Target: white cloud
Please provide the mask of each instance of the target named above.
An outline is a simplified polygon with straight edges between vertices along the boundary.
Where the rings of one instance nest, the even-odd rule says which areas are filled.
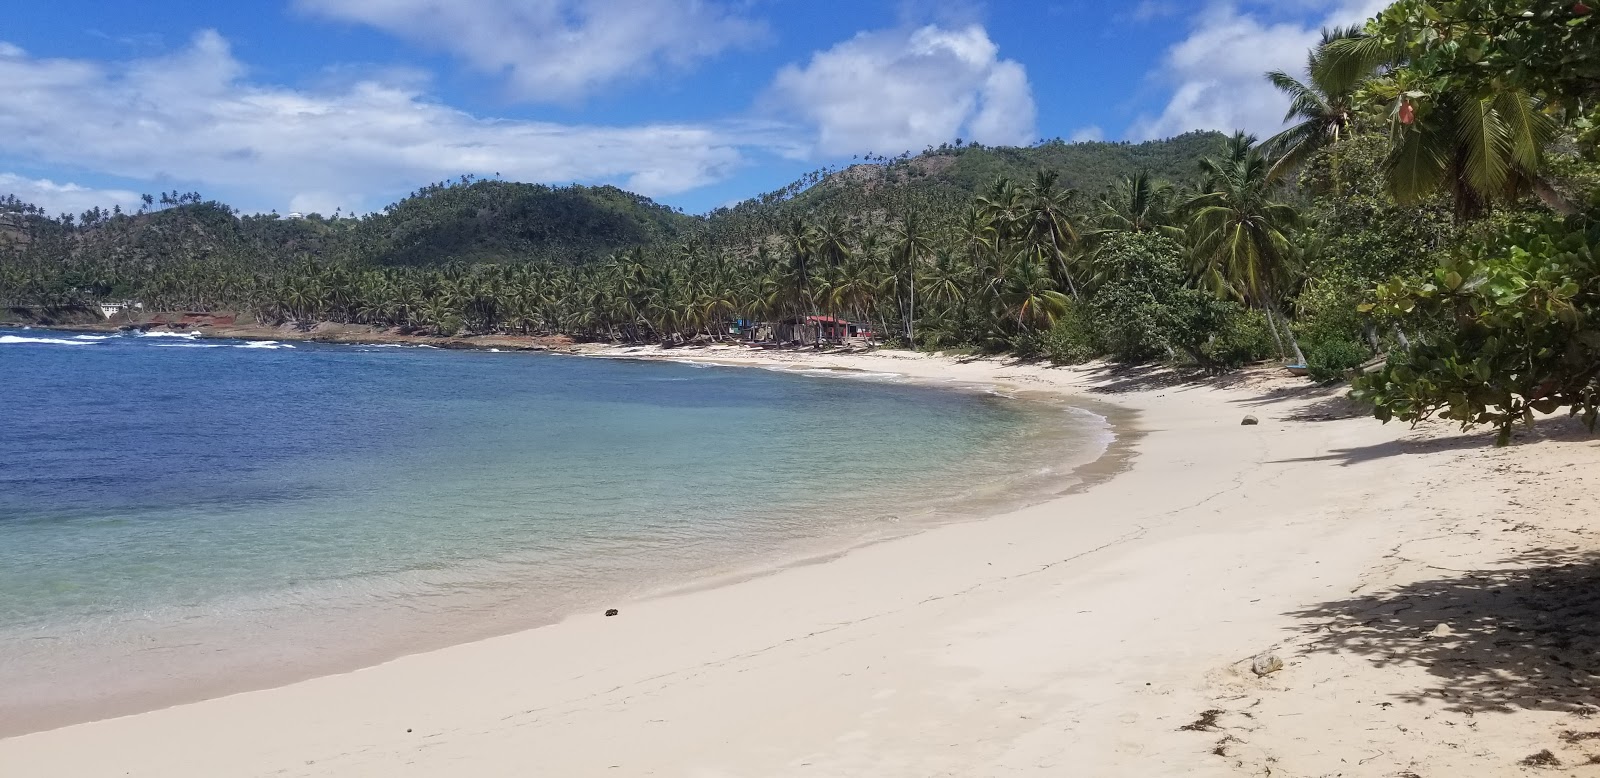
[[[39,206],[51,215],[66,213],[77,215],[94,207],[110,210],[114,206],[121,206],[126,210],[136,209],[140,202],[140,195],[130,191],[111,189],[97,189],[72,183],[57,183],[48,179],[32,179],[12,173],[0,173],[0,194],[10,194],[25,202]]]
[[[117,65],[78,60],[32,58],[14,47],[0,47],[0,154],[36,165],[58,164],[166,186],[246,188],[261,200],[244,206],[270,208],[293,202],[328,211],[338,205],[362,211],[383,203],[370,198],[411,190],[419,184],[468,172],[541,182],[612,182],[649,195],[671,194],[720,180],[743,164],[745,148],[785,149],[783,128],[749,123],[582,126],[479,118],[426,99],[414,84],[364,80],[313,92],[248,83],[223,37],[205,31],[188,48],[167,56]]]
[[[1172,84],[1172,95],[1161,115],[1141,117],[1128,132],[1135,139],[1160,138],[1198,129],[1233,131],[1239,128],[1264,136],[1280,130],[1288,100],[1265,80],[1264,73],[1277,69],[1296,72],[1303,67],[1308,50],[1320,40],[1320,27],[1360,23],[1388,5],[1388,0],[1340,0],[1325,16],[1312,21],[1270,21],[1265,14],[1286,9],[1283,3],[1274,3],[1267,9],[1244,9],[1233,3],[1213,3],[1203,10],[1187,38],[1170,48],[1155,76]],[[1300,6],[1327,9],[1327,2],[1300,2]]]
[[[1097,142],[1105,140],[1105,133],[1101,127],[1095,125],[1091,125],[1079,129],[1070,136],[1069,140],[1074,143],[1083,142]]]
[[[816,151],[833,156],[864,152],[893,154],[963,138],[990,145],[1021,145],[1034,141],[1036,109],[1025,69],[1014,61],[1000,59],[998,49],[981,26],[947,29],[932,25],[915,30],[862,33],[827,50],[815,53],[804,66],[792,64],[779,71],[766,99],[781,111],[798,116],[816,128]]]
[[[749,46],[765,38],[765,25],[737,14],[717,0],[296,0],[297,8],[319,16],[370,25],[403,38],[448,51],[482,72],[506,75],[515,94],[524,98],[566,100],[582,97],[597,88],[622,80],[653,74],[662,69],[683,69],[728,49]]]

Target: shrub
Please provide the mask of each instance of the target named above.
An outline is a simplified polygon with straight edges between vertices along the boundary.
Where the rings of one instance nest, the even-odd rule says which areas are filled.
[[[1464,429],[1486,424],[1499,427],[1499,443],[1508,443],[1514,422],[1565,409],[1593,427],[1600,418],[1600,224],[1574,218],[1520,230],[1474,246],[1424,279],[1395,281],[1378,288],[1376,311],[1404,322],[1446,314],[1454,323],[1452,330],[1392,356],[1383,371],[1357,379],[1352,396],[1373,406],[1378,419],[1414,421],[1437,416],[1460,423]]]
[[[1044,336],[1036,330],[1025,329],[1010,335],[1006,342],[1007,350],[1018,359],[1025,360],[1033,360],[1045,355]]]
[[[1276,346],[1266,318],[1262,312],[1233,303],[1218,301],[1222,313],[1211,336],[1198,350],[1197,361],[1209,369],[1234,369],[1246,364],[1268,358],[1276,353]]]
[[[1306,362],[1311,379],[1320,383],[1333,383],[1343,379],[1348,371],[1366,362],[1372,355],[1370,346],[1358,340],[1332,336],[1321,338],[1302,338],[1301,345],[1306,357]]]
[[[1099,290],[1092,301],[1092,324],[1093,340],[1113,359],[1126,362],[1141,362],[1171,356],[1171,349],[1167,337],[1171,330],[1168,313],[1156,296],[1156,290],[1149,289],[1139,278],[1110,283]],[[1174,287],[1173,292],[1182,291]]]
[[[1067,310],[1042,337],[1039,344],[1044,356],[1056,365],[1078,364],[1094,358],[1101,353],[1093,333],[1092,324],[1086,316],[1083,306],[1073,304]]]

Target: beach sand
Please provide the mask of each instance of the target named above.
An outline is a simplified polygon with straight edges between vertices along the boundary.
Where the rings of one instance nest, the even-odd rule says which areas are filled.
[[[1564,419],[1541,422],[1509,449],[1492,449],[1492,435],[1387,426],[1352,415],[1337,393],[1257,373],[1187,384],[1162,371],[1058,369],[890,352],[851,355],[611,349],[610,355],[834,367],[1092,396],[1132,411],[1129,467],[1087,489],[1016,512],[935,529],[747,580],[617,606],[620,615],[585,614],[548,627],[412,656],[351,673],[0,741],[0,774],[24,776],[849,776],[1486,775],[1586,773],[1579,765],[1600,752],[1594,693],[1600,572],[1589,519],[1600,514],[1600,453],[1592,439]],[[1253,656],[1275,653],[1286,667],[1261,679],[1249,670]]]

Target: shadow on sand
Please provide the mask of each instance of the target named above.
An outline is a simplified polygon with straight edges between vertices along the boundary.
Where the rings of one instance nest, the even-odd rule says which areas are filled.
[[[1452,710],[1469,713],[1523,709],[1589,714],[1600,712],[1596,688],[1600,673],[1600,555],[1545,549],[1508,561],[1508,568],[1473,571],[1407,585],[1369,596],[1327,603],[1290,615],[1306,623],[1310,652],[1360,655],[1378,666],[1411,665],[1423,667],[1436,681],[1427,689],[1397,695],[1402,701],[1443,700]]]

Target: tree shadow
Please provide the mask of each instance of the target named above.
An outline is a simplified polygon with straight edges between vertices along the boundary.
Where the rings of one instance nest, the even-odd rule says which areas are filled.
[[[1118,394],[1198,384],[1218,377],[1199,370],[1186,370],[1158,364],[1125,364],[1108,362],[1093,367],[1086,371],[1088,378],[1100,383],[1087,391],[1096,394]]]
[[[1372,416],[1372,409],[1348,398],[1342,387],[1339,392],[1311,402],[1288,414],[1281,417],[1284,421],[1303,422],[1317,422],[1334,421]]]
[[[1267,464],[1283,464],[1305,462],[1335,462],[1342,466],[1350,466],[1367,462],[1399,456],[1419,455],[1443,452],[1494,448],[1495,436],[1493,432],[1479,432],[1454,435],[1436,438],[1408,438],[1349,448],[1334,449],[1322,455],[1276,460],[1272,460]]]
[[[1411,665],[1421,667],[1436,680],[1428,688],[1397,693],[1396,698],[1410,703],[1441,699],[1453,711],[1469,713],[1523,709],[1592,714],[1599,711],[1596,687],[1600,675],[1600,554],[1542,549],[1510,561],[1515,567],[1481,570],[1410,584],[1369,596],[1327,603],[1289,615],[1306,622],[1305,632],[1312,636],[1306,652],[1359,655],[1379,667]]]
[[[1415,436],[1363,446],[1333,450],[1321,455],[1270,461],[1269,464],[1330,461],[1346,466],[1397,456],[1418,455],[1442,452],[1494,448],[1498,431],[1489,427],[1481,427],[1469,432],[1451,432],[1443,435]],[[1536,420],[1533,424],[1520,423],[1513,428],[1511,445],[1522,445],[1539,441],[1581,441],[1592,440],[1596,437],[1579,419],[1559,415]]]

